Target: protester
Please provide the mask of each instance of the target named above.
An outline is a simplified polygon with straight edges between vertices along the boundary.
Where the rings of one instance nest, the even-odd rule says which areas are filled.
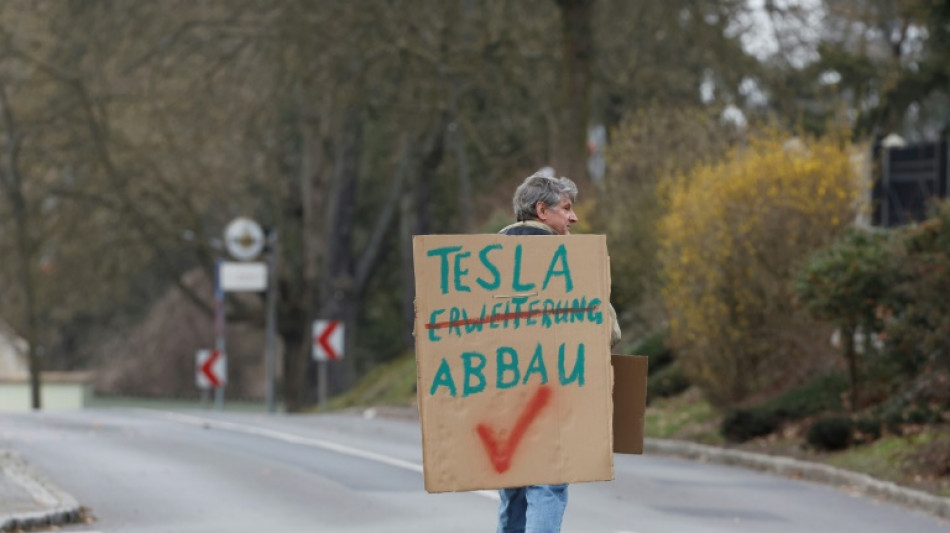
[[[570,235],[570,225],[579,221],[573,207],[578,193],[577,184],[565,177],[555,178],[551,169],[544,169],[526,178],[516,189],[513,199],[514,212],[517,222],[502,229],[499,233],[506,235]],[[537,485],[503,489],[499,491],[500,499],[498,533],[550,533],[559,532],[567,502],[567,484]],[[615,311],[609,306],[611,321],[611,347],[620,341],[620,332]]]

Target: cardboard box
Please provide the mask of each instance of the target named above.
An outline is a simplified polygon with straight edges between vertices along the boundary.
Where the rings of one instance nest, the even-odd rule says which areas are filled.
[[[413,238],[416,287],[416,318],[415,323],[418,399],[422,429],[425,488],[431,492],[489,489],[537,484],[608,480],[613,478],[612,384],[614,375],[610,363],[609,262],[604,235],[558,236],[434,235]]]
[[[610,356],[614,372],[613,405],[613,429],[614,433],[613,448],[614,453],[643,454],[644,425],[648,367],[648,357],[615,355]]]

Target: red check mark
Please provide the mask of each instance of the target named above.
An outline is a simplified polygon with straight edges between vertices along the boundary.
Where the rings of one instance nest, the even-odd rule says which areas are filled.
[[[476,427],[477,432],[482,441],[491,462],[496,472],[503,473],[511,467],[511,459],[529,426],[547,404],[550,398],[551,390],[548,386],[541,386],[535,393],[521,412],[509,437],[505,440],[496,439],[494,430],[485,423],[479,423]]]

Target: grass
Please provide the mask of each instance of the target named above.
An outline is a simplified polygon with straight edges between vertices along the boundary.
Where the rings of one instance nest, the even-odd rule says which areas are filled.
[[[708,444],[721,444],[724,440],[718,431],[721,415],[705,400],[697,389],[693,388],[677,396],[655,400],[647,407],[645,417],[645,433],[647,437],[691,440]]]
[[[941,443],[945,446],[950,446],[950,437],[946,427],[935,426],[933,427],[921,427],[918,432],[905,436],[887,436],[867,445],[856,446],[829,456],[824,459],[826,463],[849,470],[865,473],[877,478],[928,491],[946,497],[950,497],[950,479],[935,474],[934,469],[936,465],[930,463],[931,458],[927,456],[927,450],[937,449],[932,445]],[[947,461],[945,454],[941,460]]]
[[[889,481],[898,482],[902,480],[903,465],[914,447],[914,441],[901,437],[886,437],[866,445],[853,447],[828,457],[825,462],[834,466],[850,470],[862,472],[875,477]]]
[[[950,478],[928,475],[928,460],[922,451],[936,441],[950,441],[950,434],[945,427],[920,427],[908,436],[886,436],[871,443],[852,447],[836,453],[822,453],[805,446],[803,435],[809,419],[803,419],[771,435],[749,441],[738,447],[744,450],[796,457],[819,462],[930,492],[950,498]],[[648,437],[684,440],[713,445],[724,445],[725,441],[719,432],[722,414],[704,399],[700,391],[694,387],[676,396],[653,400],[646,410],[644,434]],[[354,389],[343,395],[331,399],[323,410],[336,410],[354,407],[377,406],[406,406],[415,404],[416,367],[413,353],[408,353],[371,371]]]
[[[378,366],[372,370],[352,389],[344,394],[331,398],[323,410],[336,410],[350,407],[365,406],[405,406],[410,405],[415,401],[416,373],[415,358],[413,353],[407,353],[387,363]]]

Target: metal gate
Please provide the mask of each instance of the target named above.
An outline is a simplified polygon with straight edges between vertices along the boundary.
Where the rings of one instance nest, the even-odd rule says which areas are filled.
[[[874,148],[874,160],[879,162],[879,172],[872,191],[872,225],[884,227],[893,227],[920,221],[927,217],[930,202],[936,198],[946,198],[950,179],[950,168],[948,168],[948,141],[944,140],[938,142],[917,144],[896,148],[884,148],[877,142]]]

